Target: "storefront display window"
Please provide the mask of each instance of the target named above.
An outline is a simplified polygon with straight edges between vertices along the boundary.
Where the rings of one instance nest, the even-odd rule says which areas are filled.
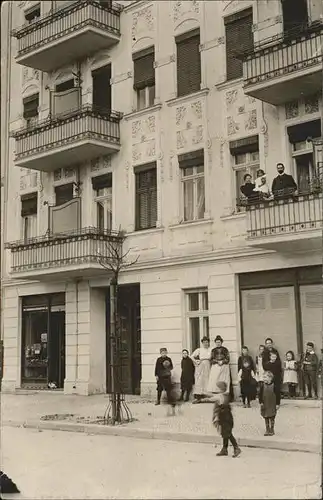
[[[23,367],[22,377],[24,381],[47,382],[47,370],[48,358],[47,339],[48,317],[48,310],[23,311],[24,340]]]

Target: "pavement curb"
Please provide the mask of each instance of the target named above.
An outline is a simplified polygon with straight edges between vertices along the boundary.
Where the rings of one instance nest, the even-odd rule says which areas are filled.
[[[75,432],[93,435],[98,435],[117,436],[141,439],[152,439],[191,443],[215,444],[219,445],[222,442],[220,437],[215,435],[175,432],[168,432],[156,430],[151,430],[121,426],[107,426],[95,424],[85,424],[69,422],[39,421],[25,421],[27,422],[8,421],[2,422],[2,426],[6,426],[20,428],[20,427],[41,430],[49,430]],[[319,454],[321,453],[321,448],[319,444],[296,441],[281,441],[270,439],[259,439],[251,437],[237,438],[239,444],[243,447],[269,449],[294,452],[301,452]]]

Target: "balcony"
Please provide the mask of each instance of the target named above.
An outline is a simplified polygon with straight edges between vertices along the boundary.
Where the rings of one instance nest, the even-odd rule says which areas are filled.
[[[15,162],[16,166],[47,172],[79,163],[83,163],[101,156],[114,154],[120,150],[120,139],[119,122],[122,114],[112,111],[99,110],[90,105],[83,105],[78,109],[55,116],[50,115],[46,120],[33,122],[28,126],[12,133],[15,140],[15,147],[16,151]]]
[[[288,39],[277,41],[273,39],[264,41],[266,44],[245,57],[243,64],[244,84],[244,90],[245,94],[273,105],[280,105],[298,98],[302,95],[312,95],[322,90],[322,72],[323,34],[322,23],[316,28]]]
[[[94,0],[84,0],[72,3],[66,7],[53,11],[41,17],[34,22],[12,31],[12,35],[18,39],[16,63],[45,72],[49,72],[57,68],[62,67],[74,61],[81,59],[117,43],[120,38],[120,10],[116,8],[105,6]]]
[[[251,205],[247,207],[247,240],[249,245],[260,247],[283,252],[291,252],[308,251],[321,249],[322,245],[323,213],[322,200],[323,198],[322,191],[316,193],[299,195],[292,198],[265,202],[255,205]]]
[[[78,230],[36,238],[25,241],[8,242],[5,247],[11,251],[11,261],[10,274],[12,278],[46,280],[54,280],[71,278],[99,276],[108,271],[102,267],[114,258],[118,249],[122,245],[123,239],[119,233],[103,232],[95,228],[84,228]]]

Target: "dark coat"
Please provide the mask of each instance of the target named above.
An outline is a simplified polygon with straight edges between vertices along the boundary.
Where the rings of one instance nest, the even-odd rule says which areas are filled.
[[[276,395],[274,389],[274,385],[273,383],[269,384],[264,383],[263,388],[263,397],[261,407],[261,416],[264,418],[271,418],[275,416],[276,414]]]
[[[311,353],[305,352],[307,353],[302,354],[301,359],[301,365],[304,371],[317,371],[318,369],[319,363],[317,355],[315,353]],[[308,365],[308,364],[303,365],[304,360],[305,361],[312,363]]]
[[[277,355],[277,359],[281,362],[280,356],[278,350],[274,348],[273,347],[271,351],[267,348],[265,348],[263,352],[262,358],[263,362],[263,368],[265,364],[270,361],[270,352],[272,352],[276,354]]]
[[[264,370],[269,371],[274,375],[274,384],[276,385],[281,384],[282,380],[282,375],[283,373],[281,360],[277,358],[275,362],[267,362],[263,363]]]
[[[173,368],[173,364],[171,358],[167,356],[165,357],[160,356],[156,361],[155,370],[155,375],[159,378],[170,377],[171,375],[171,371]],[[164,367],[163,363],[167,360],[170,364],[169,368]]]
[[[241,368],[242,370],[243,362],[247,360],[250,366],[252,371],[253,370],[255,373],[255,366],[254,361],[250,355],[245,356],[241,355],[238,359],[238,372]]]
[[[189,357],[185,357],[187,358],[182,358],[181,365],[181,369],[182,369],[180,382],[181,382],[182,389],[187,388],[191,388],[195,383],[195,366],[193,360]]]
[[[211,354],[211,359],[210,357],[211,364],[216,364],[219,359],[222,359],[224,363],[225,364],[229,364],[230,359],[229,352],[227,348],[223,346],[219,347],[216,347],[212,349]]]
[[[272,191],[274,195],[274,197],[283,197],[288,195],[292,195],[297,189],[297,185],[291,175],[284,173],[281,175],[277,175],[279,176],[275,177],[272,183]]]
[[[252,371],[251,367],[248,368],[242,367],[241,370],[242,371],[240,384],[241,394],[242,397],[249,397],[251,401],[252,400],[256,399],[257,389],[257,383],[254,377],[252,377]]]
[[[248,200],[250,202],[254,201],[255,202],[259,200],[259,193],[254,191],[255,185],[254,183],[246,183],[240,187],[240,190],[241,192]]]
[[[218,428],[223,439],[224,438],[228,438],[231,436],[234,425],[233,417],[231,407],[228,401],[225,401],[222,405],[217,402],[214,403],[213,414],[213,423],[215,426],[218,421]]]

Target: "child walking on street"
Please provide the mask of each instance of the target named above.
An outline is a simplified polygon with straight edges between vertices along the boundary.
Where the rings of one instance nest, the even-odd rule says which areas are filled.
[[[294,355],[293,351],[288,351],[286,354],[286,359],[284,362],[284,372],[283,383],[288,385],[288,390],[290,398],[296,398],[296,388],[298,383],[297,366],[297,362]]]
[[[226,393],[228,388],[226,382],[220,382],[216,383],[220,393],[212,395],[212,401],[214,401],[212,424],[213,424],[221,435],[223,441],[223,445],[221,451],[217,453],[217,456],[228,456],[228,445],[230,441],[234,449],[233,456],[235,458],[241,454],[241,450],[238,445],[237,442],[232,433],[234,425],[233,417],[230,404],[230,395]]]
[[[274,377],[273,373],[269,371],[265,371],[263,375],[264,384],[263,387],[263,400],[261,404],[261,416],[265,419],[266,430],[264,434],[266,436],[274,436],[274,428],[276,413],[277,413],[276,406],[276,396],[274,388]]]
[[[155,371],[155,375],[157,383],[157,398],[156,405],[160,405],[161,397],[163,390],[166,392],[168,404],[175,406],[173,399],[173,390],[171,378],[171,371],[173,368],[173,364],[171,358],[167,356],[167,348],[160,348],[160,357],[156,359]]]
[[[189,353],[187,349],[183,349],[182,353],[181,370],[182,368],[180,383],[181,381],[181,392],[180,401],[184,401],[184,396],[186,393],[185,399],[186,403],[189,399],[193,386],[195,382],[195,366],[193,360],[189,357]]]

